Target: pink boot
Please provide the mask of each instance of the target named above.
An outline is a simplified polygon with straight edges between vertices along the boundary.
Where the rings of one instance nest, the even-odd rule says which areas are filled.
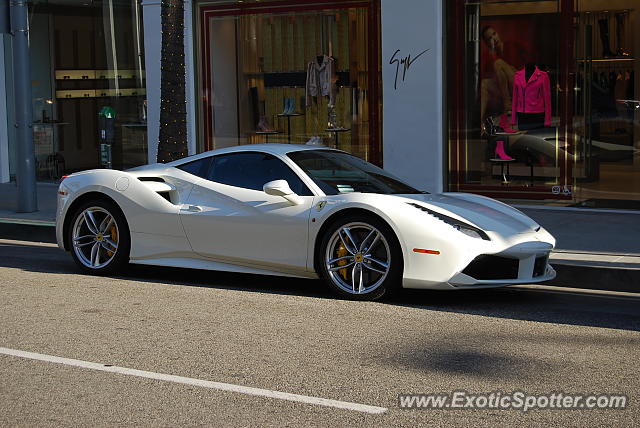
[[[502,114],[500,118],[499,127],[500,127],[507,133],[517,133],[518,131],[510,127],[509,124],[506,114]]]
[[[498,140],[497,142],[496,140],[496,145],[495,154],[498,159],[507,160],[513,160],[513,158],[507,155],[505,151],[504,142],[503,140]]]

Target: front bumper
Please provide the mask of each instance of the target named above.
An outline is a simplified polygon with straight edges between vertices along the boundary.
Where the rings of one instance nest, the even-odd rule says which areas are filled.
[[[537,241],[527,241],[512,246],[498,253],[490,254],[479,254],[445,281],[432,281],[421,279],[412,279],[404,278],[403,287],[408,288],[443,289],[470,289],[500,287],[518,284],[527,284],[543,282],[555,278],[556,272],[548,263],[549,255],[553,247],[552,243]]]

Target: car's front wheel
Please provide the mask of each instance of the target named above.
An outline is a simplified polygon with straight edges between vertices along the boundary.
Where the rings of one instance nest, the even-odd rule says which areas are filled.
[[[398,287],[402,277],[403,262],[400,246],[395,235],[389,226],[381,220],[373,216],[350,215],[338,220],[328,227],[327,232],[323,237],[320,247],[321,262],[318,267],[321,275],[332,289],[344,296],[355,299],[364,300],[374,300],[389,294]]]
[[[119,208],[113,203],[106,201],[92,201],[81,205],[74,213],[69,228],[69,241],[71,248],[71,253],[74,260],[85,272],[96,274],[104,274],[114,272],[129,262],[130,236],[127,222]]]

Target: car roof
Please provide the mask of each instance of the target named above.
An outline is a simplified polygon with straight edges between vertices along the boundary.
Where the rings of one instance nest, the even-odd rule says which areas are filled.
[[[318,150],[327,150],[338,151],[332,148],[320,145],[306,145],[294,144],[272,143],[264,143],[262,144],[254,144],[234,146],[212,150],[187,157],[164,164],[166,166],[174,166],[215,155],[242,152],[262,152],[277,155],[284,155],[288,153],[299,151]]]

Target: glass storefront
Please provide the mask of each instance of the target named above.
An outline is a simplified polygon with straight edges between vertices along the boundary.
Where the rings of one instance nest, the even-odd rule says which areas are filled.
[[[633,0],[482,1],[456,0],[447,3],[448,68],[452,77],[447,89],[449,190],[474,192],[509,199],[535,199],[554,204],[614,208],[635,208],[640,202],[640,96],[638,92],[636,52],[639,46],[638,33],[631,30],[640,15]]]
[[[138,0],[89,0],[85,1],[37,0],[29,4],[30,45],[35,143],[37,175],[39,180],[55,180],[64,174],[91,168],[108,167],[122,169],[147,163],[146,101],[141,12]]]
[[[269,142],[298,143],[317,143],[339,148],[376,163],[381,163],[380,146],[379,57],[377,9],[371,1],[311,2],[287,1],[248,3],[207,3],[199,6],[199,90],[202,102],[199,106],[199,151],[236,145]]]

